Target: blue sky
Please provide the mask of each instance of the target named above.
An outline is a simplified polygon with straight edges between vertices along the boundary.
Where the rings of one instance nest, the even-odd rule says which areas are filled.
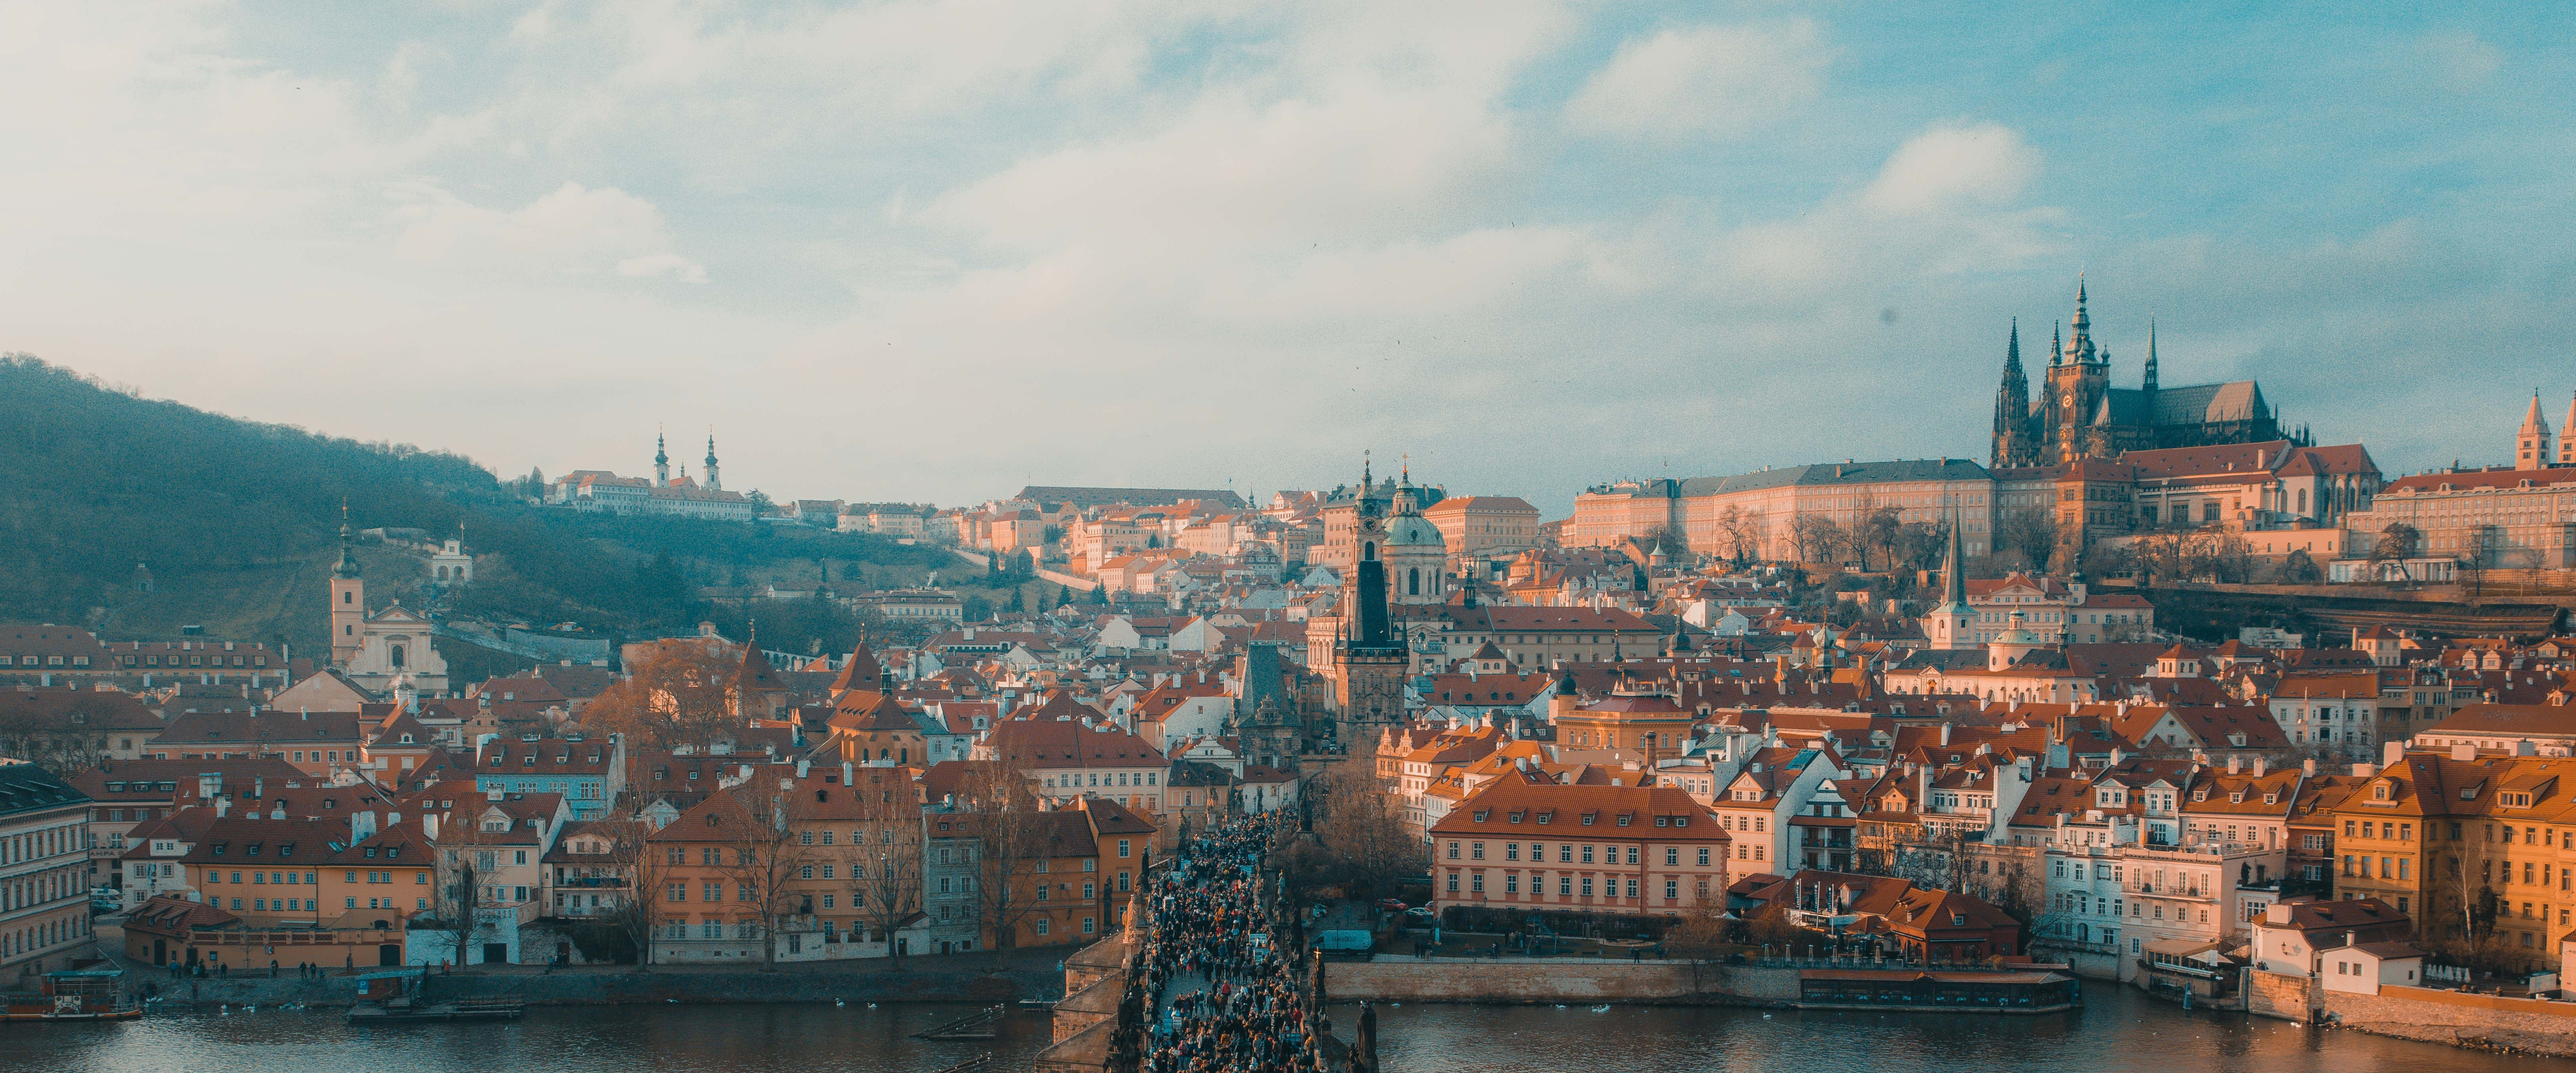
[[[644,469],[657,424],[687,443],[716,427],[731,484],[791,496],[976,502],[1030,482],[1307,487],[1347,479],[1366,447],[1454,490],[1523,495],[1556,514],[1585,483],[1856,457],[1981,455],[2009,318],[2043,340],[2084,271],[2119,383],[2134,383],[2153,315],[2167,384],[2255,375],[2278,406],[2331,442],[2365,441],[2388,472],[2499,459],[2535,386],[2555,422],[2576,390],[2571,16],[2543,5],[2370,10],[2331,5],[1203,4],[1108,0],[1043,4],[426,3],[414,5],[0,4],[0,93],[35,106],[0,111],[0,195],[29,210],[0,216],[0,345],[229,414],[462,451],[503,470]]]

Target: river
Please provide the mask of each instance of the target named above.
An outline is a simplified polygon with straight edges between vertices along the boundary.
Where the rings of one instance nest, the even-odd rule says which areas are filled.
[[[2222,1013],[2187,1012],[2108,984],[2091,984],[2084,1011],[2041,1016],[1765,1011],[1727,1008],[1621,1007],[1597,1014],[1586,1007],[1489,1007],[1411,1004],[1381,1009],[1382,1064],[1393,1073],[1650,1068],[1663,1071],[1724,1070],[1730,1073],[1841,1073],[1858,1070],[1950,1071],[2052,1068],[2098,1073],[2365,1073],[2435,1068],[2450,1073],[2576,1073],[2576,1061],[2500,1056]],[[1043,1015],[1014,1014],[996,1041],[915,1041],[909,1035],[974,1011],[970,1004],[890,1004],[880,1008],[783,1005],[535,1007],[524,1020],[505,1024],[348,1027],[338,1011],[171,1012],[119,1025],[0,1024],[0,1070],[103,1070],[109,1073],[313,1073],[356,1066],[412,1073],[480,1073],[524,1069],[572,1073],[841,1071],[928,1073],[990,1050],[998,1057],[991,1073],[1016,1073],[1049,1040]],[[1334,1024],[1346,1039],[1355,1025],[1352,1008],[1336,1007]]]

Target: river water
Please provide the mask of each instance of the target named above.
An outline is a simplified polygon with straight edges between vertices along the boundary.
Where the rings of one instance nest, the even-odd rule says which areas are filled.
[[[2112,985],[2093,984],[2083,1011],[2035,1016],[1765,1011],[1724,1008],[1622,1007],[1609,1010],[1407,1004],[1381,1009],[1381,1064],[1393,1073],[1465,1073],[1643,1068],[1738,1073],[1841,1073],[1860,1070],[1993,1072],[2037,1067],[2099,1073],[2413,1073],[2576,1073],[2576,1061],[2506,1057],[2221,1013],[2186,1012]],[[998,1058],[990,1073],[1018,1073],[1049,1038],[1042,1014],[1014,1014],[993,1041],[916,1041],[909,1035],[973,1012],[971,1004],[890,1004],[880,1008],[776,1005],[576,1007],[533,1008],[522,1021],[498,1024],[347,1027],[338,1011],[175,1012],[117,1025],[0,1024],[0,1070],[95,1070],[113,1073],[313,1073],[354,1067],[416,1073],[496,1073],[508,1070],[627,1073],[649,1070],[733,1073],[852,1071],[928,1073],[990,1051]],[[1334,1025],[1346,1039],[1356,1025],[1353,1008],[1336,1007]]]

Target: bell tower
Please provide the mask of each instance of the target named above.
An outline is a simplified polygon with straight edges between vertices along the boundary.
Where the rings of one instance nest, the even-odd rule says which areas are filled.
[[[714,437],[711,430],[707,442],[707,453],[704,460],[705,486],[710,491],[721,490],[718,461],[715,449]]]
[[[339,533],[341,553],[329,579],[330,662],[336,666],[347,666],[363,647],[366,605],[359,567],[353,552],[353,533],[344,501],[343,520]]]

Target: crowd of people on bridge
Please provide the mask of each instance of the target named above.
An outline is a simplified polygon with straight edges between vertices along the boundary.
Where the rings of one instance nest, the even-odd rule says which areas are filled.
[[[1258,876],[1281,823],[1276,811],[1219,825],[1182,848],[1175,864],[1149,887],[1150,927],[1138,965],[1143,975],[1150,1020],[1142,1073],[1326,1073],[1320,1037],[1329,1025],[1310,1026],[1299,983],[1297,959],[1271,950]],[[1166,990],[1182,992],[1166,1000]]]

